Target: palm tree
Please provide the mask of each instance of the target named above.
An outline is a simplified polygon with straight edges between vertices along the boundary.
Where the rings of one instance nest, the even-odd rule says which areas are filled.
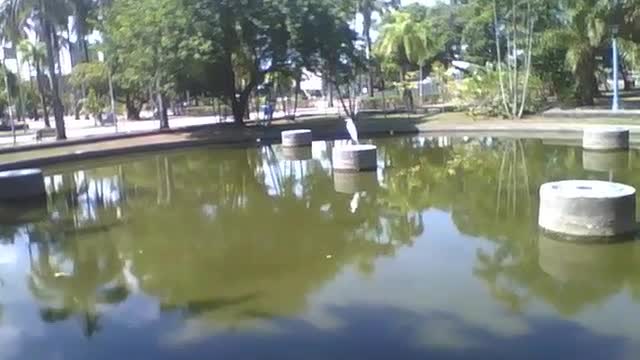
[[[38,42],[34,43],[28,40],[24,40],[18,44],[18,50],[21,54],[22,59],[35,67],[38,90],[40,95],[45,125],[47,128],[51,128],[49,117],[46,92],[42,81],[45,76],[42,70],[42,65],[46,56],[44,46],[42,43]]]
[[[408,63],[416,64],[426,56],[428,40],[426,30],[423,23],[415,21],[410,13],[399,11],[390,14],[382,28],[381,37],[379,45],[380,51],[384,54],[390,56],[400,52]]]
[[[431,41],[428,35],[426,24],[415,20],[410,13],[400,11],[396,11],[388,16],[385,20],[377,47],[377,51],[383,58],[396,58],[400,69],[400,83],[404,82],[408,68],[412,65],[420,66],[429,55]],[[403,86],[404,90],[404,96],[409,108],[413,108],[413,98],[410,90],[407,86]]]
[[[15,45],[21,36],[21,27],[20,20],[16,17],[12,11],[11,2],[6,1],[0,5],[0,42],[4,47],[6,43],[10,43],[10,48],[14,54],[17,47]],[[16,90],[18,95],[17,114],[18,121],[22,120],[24,109],[24,103],[20,87],[21,79],[21,70],[20,63],[16,53],[16,58],[17,68],[16,72],[17,82]],[[3,58],[3,66],[6,70],[6,65],[4,62],[7,58]]]
[[[46,241],[36,243],[38,257],[31,260],[31,273],[28,280],[28,286],[34,297],[40,301],[41,305],[40,313],[44,321],[55,322],[67,320],[75,315],[82,319],[85,336],[90,337],[99,329],[100,306],[113,305],[125,301],[129,294],[122,273],[123,265],[114,244],[103,239],[66,239],[63,246],[57,246]],[[70,272],[63,272],[59,262],[54,259],[54,254],[72,266]]]
[[[40,35],[45,44],[47,65],[49,72],[51,82],[53,106],[57,133],[57,138],[60,140],[66,139],[66,134],[64,120],[64,111],[60,95],[60,91],[58,77],[56,71],[56,63],[59,59],[57,51],[57,35],[55,26],[60,23],[61,19],[65,19],[68,14],[66,0],[11,0],[8,3],[12,15],[17,23],[25,24],[27,19],[31,20],[35,25],[33,30]]]
[[[624,39],[637,42],[639,39],[637,30],[640,23],[640,14],[634,1],[619,0],[614,2],[599,0],[583,0],[581,1],[561,1],[558,13],[558,26],[546,32],[543,37],[542,45],[552,50],[557,49],[566,50],[566,65],[573,72],[576,82],[576,95],[578,102],[582,105],[592,105],[597,94],[597,58],[604,51],[609,51],[608,47],[611,36],[611,25],[619,24],[619,36],[623,44],[621,48],[624,61],[629,61],[625,53],[629,48],[625,46]]]
[[[549,31],[545,34],[544,43],[548,46],[567,46],[566,62],[568,67],[574,74],[576,82],[576,94],[580,105],[593,105],[597,89],[596,69],[597,71],[596,57],[599,51],[608,39],[608,34],[606,15],[599,5],[600,1],[595,0],[572,2],[564,13],[565,23],[556,29]]]
[[[56,126],[58,140],[62,140],[66,139],[66,133],[64,119],[64,110],[60,95],[60,87],[56,70],[56,60],[58,57],[56,52],[57,36],[55,26],[56,13],[55,9],[63,8],[61,5],[62,0],[40,0],[37,9],[38,19],[42,26],[44,42],[45,42],[47,55],[47,63],[50,75],[53,101],[54,115]]]

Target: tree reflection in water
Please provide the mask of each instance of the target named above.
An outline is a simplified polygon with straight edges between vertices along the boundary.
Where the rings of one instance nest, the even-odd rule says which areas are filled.
[[[393,201],[393,190],[363,192],[360,209],[353,214],[349,210],[350,195],[335,192],[333,177],[326,158],[318,160],[282,161],[271,146],[258,149],[223,151],[195,151],[76,171],[59,170],[47,179],[49,194],[49,218],[31,225],[34,231],[30,234],[31,270],[28,287],[40,304],[42,319],[48,322],[80,317],[87,337],[100,329],[100,316],[113,305],[123,302],[135,288],[157,298],[163,311],[178,311],[229,327],[246,326],[266,318],[295,315],[305,309],[307,296],[351,263],[366,272],[373,271],[374,260],[380,256],[391,256],[397,247],[408,245],[424,230],[420,215],[405,206],[383,211],[381,204]]]
[[[78,316],[82,321],[84,334],[91,337],[99,328],[100,309],[125,301],[129,293],[123,275],[123,261],[111,236],[114,227],[123,225],[123,202],[126,198],[122,166],[117,166],[114,173],[102,174],[103,169],[65,173],[48,177],[47,181],[48,193],[49,219],[33,224],[33,230],[29,235],[29,250],[31,271],[27,282],[35,299],[41,304],[41,318],[47,322],[57,322]]]
[[[607,275],[593,278],[591,286],[576,285],[583,280],[556,259],[544,259],[546,249],[537,237],[537,188],[544,182],[561,178],[598,176],[582,170],[580,149],[546,146],[536,140],[423,138],[419,137],[377,141],[383,166],[363,188],[358,188],[360,179],[336,176],[331,169],[331,143],[320,144],[312,159],[284,159],[279,149],[266,146],[255,149],[186,151],[106,164],[83,170],[58,169],[48,179],[49,217],[10,229],[4,226],[5,239],[14,238],[16,233],[27,233],[31,243],[30,290],[41,305],[42,318],[48,322],[79,318],[88,337],[100,328],[100,317],[138,291],[155,298],[161,311],[177,313],[222,328],[252,327],[266,319],[292,317],[306,310],[309,297],[347,268],[357,269],[364,274],[373,274],[378,258],[395,256],[399,249],[410,247],[428,229],[423,216],[427,209],[438,209],[449,213],[459,232],[486,239],[493,245],[477,251],[473,275],[485,283],[495,299],[513,312],[523,311],[533,298],[545,301],[566,314],[575,314],[584,306],[607,298],[628,284],[635,295],[640,293],[640,280],[624,267],[605,271]],[[640,183],[631,170],[622,170],[615,175],[633,185]],[[604,260],[588,256],[587,267]],[[359,194],[357,210],[352,208],[354,193]],[[619,264],[630,261],[611,255]]]
[[[383,147],[385,162],[390,165],[385,174],[386,190],[391,193],[383,207],[404,209],[402,213],[421,212],[431,207],[449,212],[459,232],[486,239],[493,243],[492,247],[482,247],[477,250],[474,275],[486,283],[493,297],[511,311],[522,312],[532,300],[540,300],[553,306],[563,314],[576,314],[587,305],[600,302],[620,292],[627,285],[633,294],[639,294],[638,277],[631,264],[637,245],[633,243],[601,248],[570,248],[572,253],[581,253],[587,258],[578,268],[568,260],[561,264],[562,256],[546,259],[552,252],[539,250],[550,247],[549,241],[537,236],[538,189],[544,182],[570,178],[578,178],[607,180],[609,174],[585,170],[582,165],[582,151],[574,147],[545,145],[539,140],[519,140],[483,138],[466,140],[433,138],[427,139],[414,138],[397,141]],[[616,177],[620,181],[636,186],[640,186],[640,179],[633,168],[619,167]],[[564,277],[549,271],[541,265],[547,263],[564,270]],[[554,249],[564,249],[565,259],[571,259],[567,250],[556,243]],[[630,158],[637,157],[637,152],[633,151]],[[590,284],[585,284],[585,278],[590,278]]]

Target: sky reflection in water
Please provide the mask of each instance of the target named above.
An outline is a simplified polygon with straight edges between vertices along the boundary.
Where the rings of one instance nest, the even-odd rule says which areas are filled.
[[[331,174],[331,143],[315,142],[311,151],[285,152],[279,146],[230,150],[202,149],[78,164],[47,170],[48,211],[0,210],[0,359],[156,358],[310,359],[539,358],[550,357],[637,358],[639,354],[640,272],[635,268],[640,253],[636,242],[607,246],[577,246],[541,237],[537,230],[537,189],[543,182],[570,178],[611,179],[639,186],[637,152],[609,155],[583,153],[581,149],[534,140],[423,138],[378,139],[380,171],[363,175]]]

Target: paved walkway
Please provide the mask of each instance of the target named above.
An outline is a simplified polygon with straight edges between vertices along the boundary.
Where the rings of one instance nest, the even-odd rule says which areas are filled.
[[[72,117],[65,117],[65,123],[68,140],[82,139],[88,137],[103,136],[121,134],[128,134],[140,132],[150,132],[159,129],[159,120],[142,120],[132,121],[122,120],[118,122],[117,129],[115,125],[105,126],[96,125],[94,120],[86,120],[83,118],[77,121]],[[184,129],[196,126],[213,125],[228,122],[232,122],[230,118],[221,119],[216,116],[172,116],[169,121],[172,129]],[[36,131],[44,128],[44,121],[32,121],[30,120],[26,122],[29,126],[29,130],[25,131],[21,130],[16,130],[16,145],[28,145],[36,143],[35,137]],[[337,108],[327,109],[320,109],[310,108],[308,109],[299,109],[297,112],[298,116],[335,116],[337,113]],[[0,148],[14,146],[13,135],[10,131],[0,132]],[[283,118],[285,114],[281,112],[274,113],[274,118]],[[42,142],[50,142],[55,139],[49,137]],[[251,118],[256,119],[256,115],[254,112]]]
[[[123,155],[146,151],[156,151],[202,145],[244,145],[260,142],[264,143],[278,141],[282,130],[302,127],[312,129],[316,139],[347,138],[343,122],[335,118],[308,118],[298,123],[280,122],[271,127],[253,126],[242,128],[227,124],[222,124],[179,129],[163,133],[158,132],[124,138],[104,140],[93,139],[88,143],[75,144],[63,143],[48,144],[46,148],[40,148],[0,154],[0,169],[10,169],[34,166],[42,166],[64,162],[118,155]],[[459,114],[446,114],[428,118],[415,116],[409,118],[405,115],[378,116],[360,121],[358,126],[363,138],[393,134],[425,133],[433,136],[440,135],[459,135],[490,134],[496,136],[525,137],[533,137],[574,140],[579,138],[583,129],[587,126],[620,124],[620,121],[602,119],[598,120],[561,122],[545,119],[513,120],[490,120],[474,121]],[[626,124],[632,133],[632,142],[640,144],[640,125]]]

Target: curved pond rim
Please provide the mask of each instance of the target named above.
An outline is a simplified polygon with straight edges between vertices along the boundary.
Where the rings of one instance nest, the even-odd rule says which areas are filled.
[[[280,134],[282,130],[275,129],[259,135],[253,134],[232,138],[223,139],[219,137],[203,138],[194,138],[160,143],[140,144],[107,149],[71,152],[58,155],[40,157],[31,159],[0,163],[0,171],[46,167],[64,164],[107,158],[140,155],[163,151],[207,147],[220,149],[231,148],[247,148],[255,146],[280,144],[281,140]],[[576,146],[580,143],[582,130],[562,128],[555,130],[543,130],[535,128],[510,129],[505,127],[483,128],[458,126],[453,128],[436,128],[422,129],[418,128],[384,129],[366,130],[361,132],[362,138],[367,139],[414,136],[422,135],[427,136],[444,136],[453,138],[490,136],[498,138],[539,139],[550,145]],[[348,135],[339,131],[331,130],[313,129],[314,141],[331,141],[348,139]],[[640,148],[640,132],[637,137],[631,139],[631,148]],[[174,133],[185,132],[184,128],[174,131],[169,129],[166,133]],[[156,132],[147,136],[162,134]],[[65,148],[68,144],[59,146]]]

